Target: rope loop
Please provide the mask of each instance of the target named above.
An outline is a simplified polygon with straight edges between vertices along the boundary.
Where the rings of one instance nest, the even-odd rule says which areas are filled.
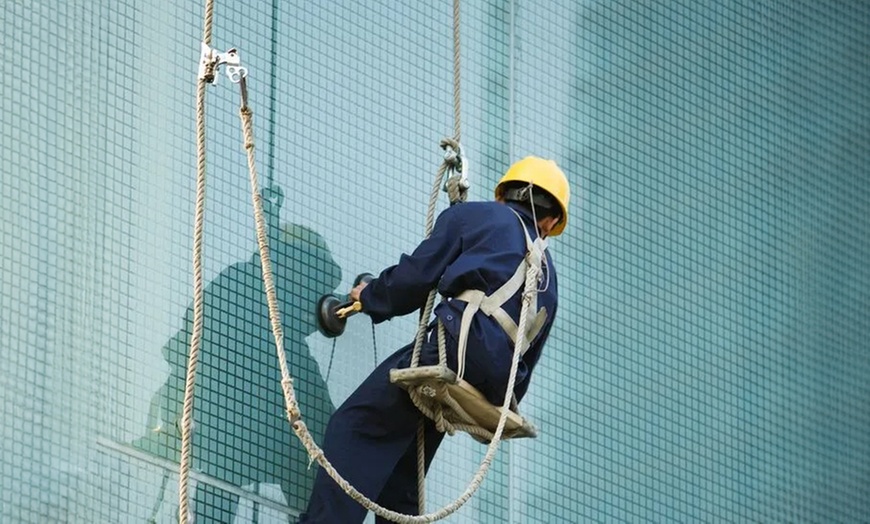
[[[444,173],[448,175],[443,187],[443,191],[447,193],[451,205],[461,202],[467,201],[470,184],[468,181],[468,174],[469,168],[467,159],[462,155],[462,147],[458,140],[447,138],[443,138],[440,143],[440,147],[445,151],[442,166]]]
[[[443,138],[440,142],[440,147],[445,150],[444,161],[448,166],[449,168],[457,171],[461,171],[461,145],[457,140],[450,138]]]

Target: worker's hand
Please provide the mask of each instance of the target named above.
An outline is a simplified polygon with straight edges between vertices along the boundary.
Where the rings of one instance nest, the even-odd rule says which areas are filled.
[[[352,289],[349,295],[350,299],[354,301],[360,301],[360,295],[362,291],[368,284],[368,282],[361,282],[356,286]]]

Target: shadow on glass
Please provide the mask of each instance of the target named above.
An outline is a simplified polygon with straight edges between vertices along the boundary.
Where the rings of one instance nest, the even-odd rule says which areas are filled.
[[[202,340],[196,382],[192,466],[197,472],[255,493],[260,483],[279,485],[289,507],[298,511],[306,506],[317,468],[309,468],[309,457],[288,424],[258,251],[249,260],[229,266],[205,287]],[[269,231],[272,264],[283,323],[287,361],[304,419],[315,440],[321,442],[326,424],[334,409],[324,378],[307,345],[305,337],[317,331],[315,312],[317,300],[340,285],[341,269],[332,258],[324,239],[310,228],[294,224],[277,226],[277,204],[266,200],[264,204],[271,223]],[[146,434],[132,443],[135,447],[176,463],[180,460],[181,438],[180,426],[193,311],[192,306],[186,312],[182,329],[161,348],[170,369],[170,376],[152,398]],[[239,496],[220,489],[207,482],[198,482],[191,504],[200,522],[231,522],[239,507]],[[154,506],[154,517],[161,508],[164,488]],[[166,473],[162,484],[165,489],[170,472]]]

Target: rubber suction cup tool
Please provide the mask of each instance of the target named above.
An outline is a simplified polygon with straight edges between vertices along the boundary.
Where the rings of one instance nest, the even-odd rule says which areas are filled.
[[[317,307],[318,324],[321,331],[326,337],[332,338],[340,336],[345,330],[347,318],[340,318],[336,315],[336,311],[344,304],[336,295],[328,294],[320,298]]]
[[[339,336],[344,332],[346,325],[347,317],[357,313],[361,311],[361,303],[352,301],[343,301],[334,294],[328,294],[321,297],[317,305],[317,312],[318,326],[321,333],[328,337],[333,338]],[[355,287],[361,283],[367,283],[373,280],[374,276],[369,273],[360,273],[355,279],[353,285]]]

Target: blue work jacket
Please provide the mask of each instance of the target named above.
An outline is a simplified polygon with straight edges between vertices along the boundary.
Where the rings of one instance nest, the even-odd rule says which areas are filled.
[[[397,264],[386,269],[363,290],[360,297],[363,311],[377,323],[418,310],[424,306],[430,290],[437,286],[439,293],[448,299],[436,305],[435,314],[452,337],[448,337],[448,350],[455,354],[461,319],[466,302],[452,298],[467,290],[480,290],[490,295],[500,287],[514,274],[526,253],[526,244],[519,220],[511,208],[519,214],[531,238],[536,239],[536,232],[531,214],[524,207],[511,203],[487,202],[468,202],[452,206],[440,214],[430,235],[409,255],[404,253]],[[514,344],[496,320],[478,311],[474,317],[468,337],[466,364],[468,377],[474,368],[484,375],[493,388],[483,393],[494,403],[501,404],[504,388],[509,378]],[[538,360],[554,320],[557,306],[557,288],[556,275],[550,254],[546,252],[545,272],[538,296],[538,308],[546,307],[548,317],[519,364],[514,391],[519,401],[527,390],[531,374]],[[521,305],[522,288],[502,307],[518,325]]]

